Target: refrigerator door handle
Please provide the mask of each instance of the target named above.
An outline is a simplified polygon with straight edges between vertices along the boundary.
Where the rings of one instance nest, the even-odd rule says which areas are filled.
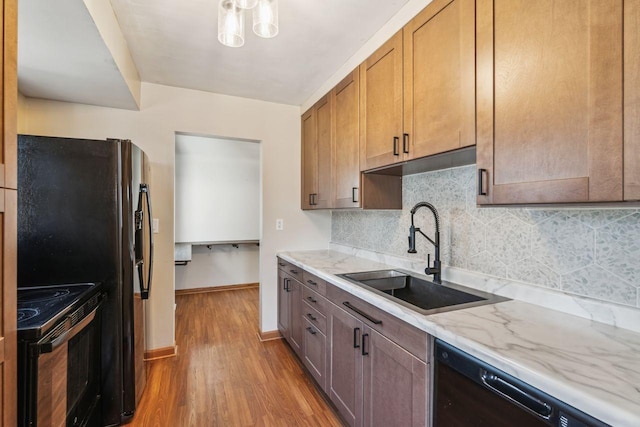
[[[154,252],[153,227],[153,220],[150,197],[149,185],[141,182],[139,192],[138,206],[135,214],[136,230],[135,261],[138,271],[138,275],[140,284],[141,298],[148,299],[152,280],[152,275]],[[148,280],[145,286],[143,269],[144,267],[144,259],[143,248],[141,238],[144,220],[142,201],[143,197],[146,199],[147,215],[149,253],[148,268]]]

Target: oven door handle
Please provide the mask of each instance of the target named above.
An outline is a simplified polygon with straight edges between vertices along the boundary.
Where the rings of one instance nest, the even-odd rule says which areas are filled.
[[[78,323],[62,334],[54,339],[50,341],[45,342],[38,345],[40,354],[50,353],[63,344],[69,341],[90,323],[92,322],[100,305],[100,304],[94,308],[91,313],[84,318]],[[71,320],[68,317],[65,321],[66,322]]]

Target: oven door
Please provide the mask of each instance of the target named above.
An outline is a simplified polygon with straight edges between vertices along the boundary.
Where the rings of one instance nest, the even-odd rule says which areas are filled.
[[[95,425],[100,422],[99,406],[100,394],[100,334],[99,305],[85,317],[62,333],[64,322],[36,344],[37,350],[33,352],[31,383],[35,392],[29,395],[30,420],[27,425],[42,427],[54,427]],[[71,315],[65,322],[72,322]]]

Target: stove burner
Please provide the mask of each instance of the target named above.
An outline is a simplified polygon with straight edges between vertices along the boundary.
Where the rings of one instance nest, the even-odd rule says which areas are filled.
[[[71,292],[67,289],[39,289],[41,290],[33,291],[29,292],[29,294],[24,296],[18,296],[18,303],[30,303],[48,301],[62,297],[67,295]]]
[[[18,322],[30,319],[40,314],[39,310],[35,308],[19,308],[18,311]]]

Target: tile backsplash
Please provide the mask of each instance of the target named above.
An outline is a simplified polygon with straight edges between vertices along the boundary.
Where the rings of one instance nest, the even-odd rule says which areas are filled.
[[[433,259],[433,247],[423,236],[417,236],[417,254],[407,254],[411,207],[422,200],[434,205],[439,212],[441,232],[441,257],[444,264],[451,266],[573,294],[640,308],[640,209],[568,209],[476,208],[476,172],[475,165],[403,177],[403,211],[332,211],[332,242],[412,259],[426,260],[429,252]],[[415,225],[432,239],[434,231],[434,221],[431,212],[423,208],[415,214]]]

